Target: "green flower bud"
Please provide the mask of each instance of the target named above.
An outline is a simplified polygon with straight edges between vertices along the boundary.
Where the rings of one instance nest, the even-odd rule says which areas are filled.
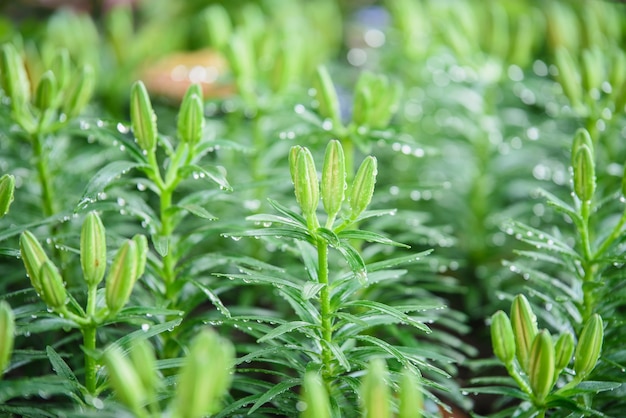
[[[535,337],[532,344],[530,353],[528,375],[529,383],[533,393],[536,402],[541,405],[552,389],[554,382],[553,378],[555,373],[555,352],[553,343],[550,335],[547,330],[541,330]]]
[[[138,376],[145,391],[148,394],[153,393],[158,383],[157,377],[156,360],[152,345],[145,339],[141,339],[134,342],[131,347],[129,352],[129,356],[132,368]]]
[[[516,27],[513,34],[513,39],[511,40],[512,46],[509,51],[510,55],[509,60],[511,64],[517,65],[521,68],[527,68],[533,57],[533,47],[537,36],[535,23],[533,21],[533,14],[520,14],[515,17]]]
[[[424,399],[421,389],[420,391],[421,385],[415,373],[407,368],[405,368],[402,373],[400,382],[399,397],[399,405],[398,418],[421,418],[424,410]]]
[[[581,201],[590,201],[592,200],[596,185],[595,176],[595,166],[592,151],[584,144],[575,151],[574,159],[573,174],[574,192]]]
[[[67,302],[67,292],[60,273],[52,261],[46,260],[41,266],[39,275],[42,288],[41,297],[44,302],[51,308],[57,310],[65,306]]]
[[[9,365],[14,343],[15,327],[14,315],[9,305],[6,301],[2,300],[0,302],[0,379],[3,373]]]
[[[105,229],[100,218],[96,212],[90,212],[86,217],[82,226],[80,245],[80,255],[81,265],[85,281],[90,286],[96,286],[103,279],[106,269],[106,238]]]
[[[384,360],[379,358],[375,358],[370,363],[366,374],[362,382],[361,387],[362,418],[392,418],[391,403],[391,397],[390,390],[387,384],[388,372],[386,364]]]
[[[117,398],[126,406],[135,413],[139,412],[143,410],[143,405],[146,399],[146,391],[140,377],[130,361],[117,346],[113,345],[106,350],[103,357],[104,363],[107,368],[109,379],[111,386],[115,391]]]
[[[118,251],[109,271],[106,280],[105,299],[111,315],[118,313],[128,301],[133,287],[136,280],[137,266],[137,253],[135,241],[127,240]]]
[[[525,296],[519,294],[514,298],[511,309],[510,318],[516,345],[516,354],[520,367],[524,372],[528,372],[528,368],[531,346],[538,332],[537,325],[537,319],[531,308],[529,303]]]
[[[290,150],[288,158],[291,178],[293,184],[295,184],[295,175],[296,169],[297,157],[300,151],[303,147],[297,145],[291,147]]]
[[[57,95],[57,84],[56,79],[52,71],[48,70],[43,75],[37,87],[35,98],[35,105],[38,109],[43,110],[54,108]]]
[[[573,337],[568,331],[560,335],[555,345],[555,374],[554,379],[555,383],[561,371],[568,365],[572,358],[572,355],[574,351],[574,341]]]
[[[604,72],[604,61],[603,56],[599,54],[599,50],[595,49],[591,50],[587,49],[582,51],[582,80],[583,88],[588,92],[594,89],[599,89],[602,83],[605,79]]]
[[[580,76],[577,70],[577,65],[567,49],[560,47],[556,50],[555,55],[556,65],[559,71],[558,80],[562,88],[564,93],[570,101],[573,107],[577,107],[580,106],[582,99],[582,90],[580,80]]]
[[[323,206],[329,217],[334,218],[341,208],[345,193],[346,183],[345,156],[340,142],[336,140],[331,140],[328,144],[326,150],[322,173],[321,191]]]
[[[609,78],[609,81],[612,89],[611,93],[612,97],[616,97],[619,93],[624,85],[624,83],[626,80],[626,52],[619,48],[613,48],[612,55]],[[616,111],[621,110],[616,107]]]
[[[148,248],[148,242],[146,236],[140,234],[136,234],[132,239],[136,245],[137,266],[136,275],[137,279],[141,277],[144,273],[147,260]]]
[[[70,80],[70,59],[69,54],[67,49],[60,49],[54,58],[51,65],[51,69],[55,76],[57,81],[56,85],[59,91],[64,91],[68,85]]]
[[[95,73],[93,69],[90,65],[85,65],[82,70],[75,83],[71,89],[62,109],[67,115],[70,118],[77,116],[84,108],[88,103],[92,96],[95,89]]]
[[[487,46],[489,54],[504,61],[511,47],[509,20],[509,17],[504,7],[500,3],[494,2],[488,5],[489,23],[487,33]]]
[[[132,129],[138,143],[142,150],[152,153],[155,150],[157,141],[157,130],[156,115],[153,110],[147,90],[143,82],[138,81],[133,84],[131,91],[131,100],[130,104],[131,120]]]
[[[586,322],[579,338],[575,353],[574,368],[577,377],[581,380],[585,379],[591,372],[594,368],[600,356],[603,340],[603,322],[601,317],[597,314],[593,314]]]
[[[209,40],[210,45],[217,49],[223,49],[228,44],[232,31],[232,23],[227,11],[221,4],[213,4],[204,10],[203,17]]]
[[[331,120],[335,126],[340,124],[340,109],[338,96],[329,73],[326,67],[321,66],[317,68],[316,76],[314,82],[314,87],[316,92],[315,97],[318,102],[318,106],[319,114],[323,117]]]
[[[301,72],[301,68],[303,60],[303,53],[305,50],[301,44],[300,38],[294,37],[286,33],[278,46],[277,52],[274,58],[274,66],[271,75],[271,86],[273,91],[278,94],[285,92],[296,83]]]
[[[236,82],[242,96],[247,100],[252,100],[251,94],[253,94],[256,77],[256,68],[257,70],[252,42],[242,31],[236,32],[232,35],[225,51],[229,61],[232,70],[236,78]]]
[[[499,360],[508,366],[512,363],[515,357],[516,348],[515,344],[515,340],[511,323],[507,315],[502,311],[498,311],[492,316],[491,333],[492,345],[494,353]]]
[[[302,400],[297,404],[297,408],[300,412],[300,418],[330,418],[331,416],[329,399],[322,380],[318,374],[313,372],[307,372],[304,377]]]
[[[378,129],[382,129],[387,127],[391,119],[398,109],[398,103],[402,90],[400,83],[396,82],[390,82],[386,77],[382,76],[379,88],[381,89],[379,96],[373,95],[380,98],[375,101],[373,111],[370,115],[371,122],[370,126]]]
[[[49,260],[46,254],[38,241],[32,233],[28,231],[24,231],[20,237],[20,253],[28,276],[35,291],[40,295],[42,294],[42,288],[40,274],[40,270],[45,261]]]
[[[574,139],[572,144],[571,163],[572,167],[576,166],[575,165],[575,155],[578,150],[584,145],[588,147],[592,152],[592,156],[594,153],[594,146],[593,141],[588,131],[583,128],[579,128],[574,135]]]
[[[361,164],[353,181],[351,188],[349,201],[351,212],[351,219],[356,219],[367,207],[371,201],[374,191],[377,173],[377,162],[376,158],[372,156],[368,156]]]
[[[22,59],[18,52],[12,44],[4,44],[0,52],[0,79],[3,91],[11,98],[13,107],[15,108],[30,101],[31,89],[29,79]]]
[[[185,142],[191,147],[195,146],[201,140],[205,124],[204,113],[204,107],[201,95],[195,93],[202,90],[198,87],[191,86],[188,90],[183,99],[178,116],[178,135],[181,141]]]
[[[2,217],[8,213],[10,206],[14,199],[15,180],[14,176],[8,174],[4,174],[0,179],[0,217]]]
[[[311,222],[310,227],[314,225],[313,219],[316,219],[316,210],[319,203],[319,182],[312,154],[307,148],[304,147],[297,153],[294,177],[295,182],[294,185],[296,199],[301,207],[306,219]]]
[[[217,412],[220,407],[220,400],[225,394],[230,386],[235,357],[235,352],[232,343],[222,338],[210,329],[204,329],[193,340],[187,357],[179,375],[179,381],[174,401],[174,412],[173,417],[182,418],[202,417]]]
[[[359,79],[354,94],[352,119],[354,123],[360,126],[371,126],[370,116],[373,116],[374,99],[371,87],[366,80],[371,81],[372,75],[364,72]]]

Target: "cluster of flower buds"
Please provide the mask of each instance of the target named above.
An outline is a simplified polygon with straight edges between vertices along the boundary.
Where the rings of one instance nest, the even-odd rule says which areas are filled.
[[[37,239],[30,231],[24,231],[20,237],[20,250],[24,265],[33,287],[44,302],[52,309],[62,314],[67,313],[68,294],[62,276],[55,264],[50,260]],[[131,239],[126,241],[118,251],[112,263],[106,278],[105,298],[107,307],[106,315],[111,316],[117,314],[127,302],[135,282],[143,273],[145,267],[147,252],[147,241],[144,235],[137,235]],[[93,212],[88,214],[83,224],[80,243],[81,263],[84,278],[90,288],[96,288],[104,277],[106,269],[106,239],[104,227],[97,213]]]
[[[573,336],[567,332],[561,334],[555,342],[547,329],[538,330],[536,318],[528,301],[523,295],[517,295],[512,302],[510,318],[502,311],[497,312],[492,316],[491,335],[494,354],[506,367],[510,374],[519,380],[526,376],[527,381],[525,385],[530,391],[533,402],[538,406],[544,405],[562,371],[569,365],[574,353],[574,368],[575,374],[573,382],[578,383],[587,378],[596,365],[600,355],[603,338],[603,325],[601,317],[595,313],[586,322],[575,347]]]
[[[219,409],[221,400],[230,387],[235,361],[235,350],[231,342],[221,337],[209,329],[203,329],[193,340],[178,377],[176,393],[169,405],[167,415],[176,418],[198,418],[216,413]],[[121,348],[115,345],[108,347],[104,354],[104,363],[107,369],[111,385],[120,401],[137,416],[147,416],[147,409],[151,402],[155,402],[159,381],[155,365],[156,361],[153,348],[147,340],[139,340],[132,344],[127,357]]]
[[[361,379],[360,392],[361,416],[367,418],[390,418],[394,416],[401,418],[422,418],[424,410],[424,397],[418,376],[415,371],[404,368],[400,376],[397,396],[398,402],[396,415],[394,415],[389,372],[385,361],[379,357],[370,361],[366,373]],[[303,381],[303,389],[300,401],[297,406],[300,413],[300,418],[331,418],[331,411],[329,397],[321,377],[318,373],[311,371],[305,374]]]
[[[346,196],[347,183],[344,152],[339,141],[333,139],[327,144],[321,179],[321,187],[312,154],[307,147],[295,146],[291,148],[289,156],[290,171],[294,186],[296,199],[299,204],[306,219],[309,229],[314,230],[320,227],[316,212],[319,204],[321,188],[321,199],[329,220],[326,227],[331,227],[342,206]],[[377,161],[375,157],[369,156],[364,159],[353,180],[348,194],[349,212],[349,220],[354,221],[362,214],[370,203],[373,196],[377,173]]]
[[[34,90],[34,98],[31,92],[31,82],[20,54],[13,44],[4,44],[0,51],[0,84],[6,95],[10,100],[14,118],[26,132],[32,133],[54,123],[62,123],[78,115],[88,103],[93,93],[95,86],[95,77],[93,69],[88,64],[79,69],[71,69],[69,56],[66,50],[60,50],[52,61],[51,68],[43,73],[39,79]]]
[[[616,47],[610,48],[608,52],[597,46],[582,50],[579,56],[573,55],[571,51],[561,46],[555,52],[555,62],[558,69],[558,75],[557,79],[561,86],[565,95],[577,113],[587,117],[590,113],[596,113],[594,110],[603,95],[614,104],[614,112],[623,112],[626,104],[626,52]]]
[[[2,300],[0,302],[0,379],[9,364],[13,348],[15,332],[15,324],[14,315],[9,305],[6,301]]]
[[[383,129],[387,127],[391,119],[397,110],[401,92],[401,85],[397,82],[384,75],[363,71],[360,76],[354,90],[352,108],[352,121],[349,126],[356,132],[361,133],[373,129]],[[317,110],[320,116],[331,122],[335,131],[341,131],[342,126],[341,117],[341,111],[337,92],[326,67],[320,66],[317,71],[314,85],[317,104]]]
[[[8,174],[4,174],[0,179],[0,218],[7,214],[10,206],[14,199],[15,180],[14,176]]]

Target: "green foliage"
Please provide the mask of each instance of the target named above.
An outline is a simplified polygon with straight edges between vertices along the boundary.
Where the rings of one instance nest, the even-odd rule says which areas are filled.
[[[626,19],[616,2],[390,0],[369,5],[329,0],[251,0],[243,2],[151,0],[80,13],[65,9],[44,15],[25,2],[1,6],[8,17],[0,21],[0,370],[0,415],[41,417],[360,416],[435,417],[459,408],[474,416],[622,416],[624,408],[624,282],[626,54],[623,47]]]

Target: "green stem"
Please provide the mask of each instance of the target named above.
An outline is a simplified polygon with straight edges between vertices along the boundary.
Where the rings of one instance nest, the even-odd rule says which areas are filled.
[[[329,280],[328,257],[328,245],[322,238],[318,238],[317,242],[318,258],[318,279],[319,283],[324,285],[320,293],[322,337],[323,341],[321,345],[322,351],[322,360],[324,368],[323,375],[327,386],[329,386],[329,382],[332,376],[332,354],[329,347],[332,343],[332,314],[330,301]]]
[[[94,320],[96,311],[97,286],[89,286],[88,292],[86,316],[90,321],[90,323],[82,328],[83,338],[83,344],[86,350],[85,359],[85,384],[87,391],[91,394],[96,394],[96,366],[97,368],[96,361],[91,354],[96,348],[96,333],[97,327]]]
[[[593,293],[593,289],[588,289],[584,284],[594,281],[595,277],[594,254],[592,254],[591,245],[591,241],[589,229],[589,221],[591,206],[591,201],[583,201],[581,205],[581,227],[580,234],[583,257],[582,267],[584,272],[583,281],[583,322],[589,318],[593,312],[595,304],[595,299]]]
[[[515,368],[513,363],[505,365],[509,374],[515,381],[522,391],[524,392],[532,398],[533,396],[532,390],[526,381],[523,379]]]
[[[166,188],[168,189],[161,190],[160,201],[160,208],[161,228],[160,235],[168,240],[168,249],[167,253],[163,258],[163,269],[162,273],[166,288],[166,296],[172,303],[176,297],[173,285],[176,277],[175,272],[176,259],[173,253],[171,238],[174,227],[170,209],[172,205],[172,189]]]
[[[35,133],[33,136],[33,146],[39,182],[42,189],[42,204],[45,217],[49,217],[56,213],[55,209],[53,196],[54,196],[52,181],[52,177],[49,171],[46,158],[44,151],[44,136],[40,133]]]

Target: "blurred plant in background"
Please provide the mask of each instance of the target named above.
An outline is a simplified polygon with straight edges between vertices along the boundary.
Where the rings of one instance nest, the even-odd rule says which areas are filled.
[[[446,416],[461,409],[476,416],[620,416],[624,409],[623,282],[626,67],[624,6],[621,2],[418,0],[360,1],[309,0],[192,1],[28,1],[0,4],[0,296],[0,411],[9,416],[277,416]]]

